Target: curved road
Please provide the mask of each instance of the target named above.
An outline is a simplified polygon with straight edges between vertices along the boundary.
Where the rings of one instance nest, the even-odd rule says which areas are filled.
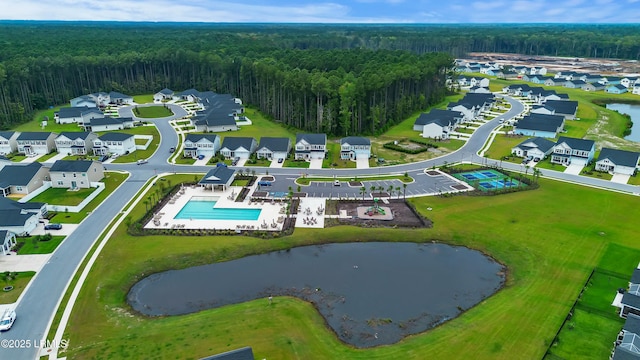
[[[204,173],[211,167],[168,164],[167,157],[170,148],[176,146],[178,140],[177,135],[167,121],[185,116],[186,112],[179,105],[169,104],[175,115],[167,118],[150,120],[157,126],[161,139],[158,149],[145,165],[127,164],[105,164],[106,169],[128,171],[131,175],[116,191],[89,215],[78,227],[58,248],[49,261],[41,270],[23,296],[17,308],[18,319],[11,330],[0,335],[0,345],[4,344],[2,340],[20,340],[31,345],[21,348],[0,346],[0,359],[29,360],[37,358],[38,346],[44,337],[54,314],[70,280],[86,254],[117,213],[126,205],[151,177],[160,173],[183,172]],[[484,146],[492,131],[499,125],[501,119],[507,120],[516,116],[524,110],[523,104],[512,98],[504,96],[512,106],[508,112],[483,125],[476,130],[466,144],[456,151],[438,158],[414,163],[367,169],[304,169],[305,174],[331,176],[337,174],[344,176],[370,175],[421,171],[426,168],[463,161],[499,165],[508,170],[524,172],[522,165],[485,159],[477,154]],[[546,177],[624,192],[633,193],[639,191],[637,186],[613,183],[609,181],[567,174],[551,170],[540,169],[542,175]],[[290,179],[300,174],[301,170],[294,168],[269,168],[251,167],[259,173],[263,173],[268,170],[270,174]],[[131,109],[123,108],[121,115],[134,117]]]

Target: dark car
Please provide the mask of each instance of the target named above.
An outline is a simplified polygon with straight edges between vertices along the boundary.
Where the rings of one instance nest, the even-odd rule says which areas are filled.
[[[109,159],[109,156],[107,155],[102,155],[104,156],[100,157],[100,161],[103,162]]]
[[[170,153],[176,152],[175,151],[175,147],[172,147],[169,149]]]
[[[197,156],[198,161],[199,160],[203,160],[205,157],[205,155],[201,155],[203,154]]]
[[[56,223],[50,223],[44,226],[45,231],[46,230],[58,230],[62,229],[62,224]]]
[[[278,163],[283,163],[284,159],[283,158],[279,158],[278,161]]]

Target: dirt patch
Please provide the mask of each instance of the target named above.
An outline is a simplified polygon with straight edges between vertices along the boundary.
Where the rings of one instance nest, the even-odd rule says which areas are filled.
[[[442,175],[442,173],[438,171],[432,170],[428,170],[430,171],[426,171],[426,174],[430,176],[437,176]]]
[[[339,201],[330,201],[334,204],[327,204],[327,208],[335,206],[337,214],[345,213],[352,218],[341,218],[337,219],[337,224],[362,226],[367,227],[413,227],[417,228],[428,227],[432,227],[432,222],[429,220],[420,216],[410,205],[403,200],[390,200],[388,204],[384,204],[380,203],[380,205],[390,208],[394,218],[390,220],[361,219],[357,218],[357,207],[369,207],[374,205],[374,202],[369,200],[341,200]]]
[[[275,181],[275,178],[272,176],[262,176],[261,179],[263,181]]]
[[[349,181],[349,183],[348,183],[350,187],[361,187],[363,186],[362,182],[358,181]]]

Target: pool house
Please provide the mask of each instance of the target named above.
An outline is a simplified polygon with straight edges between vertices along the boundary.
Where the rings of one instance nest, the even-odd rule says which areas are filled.
[[[219,190],[224,191],[230,186],[234,179],[235,170],[229,168],[223,164],[217,164],[219,165],[212,169],[197,183],[204,189],[209,189],[213,191]]]

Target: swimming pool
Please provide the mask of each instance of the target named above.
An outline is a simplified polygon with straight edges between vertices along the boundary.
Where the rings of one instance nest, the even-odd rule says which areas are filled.
[[[478,170],[462,173],[454,174],[455,177],[468,183],[471,185],[476,185],[481,190],[485,191],[506,188],[512,187],[527,186],[512,177],[510,180],[509,176],[494,170]]]
[[[197,199],[191,198],[173,219],[216,220],[258,220],[262,209],[232,208],[215,208],[217,201],[213,200]]]

